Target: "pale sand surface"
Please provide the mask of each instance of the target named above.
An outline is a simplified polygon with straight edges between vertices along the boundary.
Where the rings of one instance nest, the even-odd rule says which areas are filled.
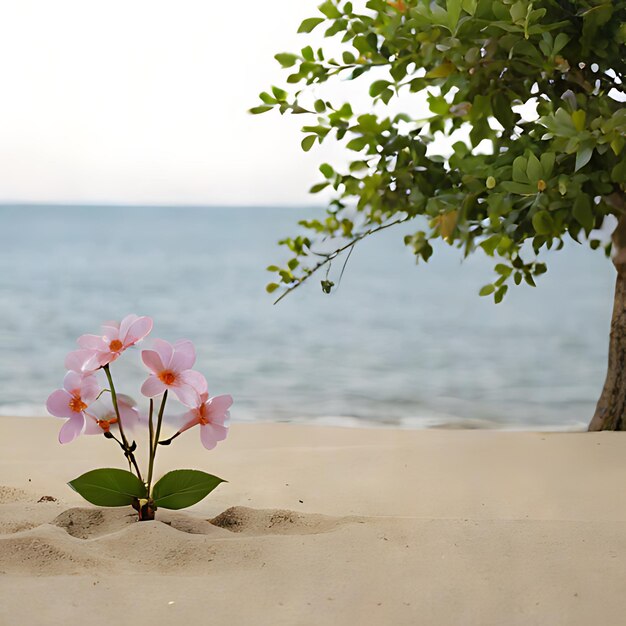
[[[87,504],[64,484],[85,471],[103,466],[121,467],[118,448],[101,438],[84,437],[64,447],[55,443],[60,420],[0,418],[0,585],[0,624],[9,626],[145,624],[302,625],[314,624],[449,625],[618,625],[626,623],[626,437],[621,433],[535,433],[486,431],[347,429],[280,424],[234,425],[228,440],[207,453],[193,431],[160,453],[159,472],[187,466],[211,472],[229,480],[194,508],[181,512],[157,511],[157,522],[134,523],[131,509],[98,509]],[[57,501],[37,502],[43,496],[53,496]]]

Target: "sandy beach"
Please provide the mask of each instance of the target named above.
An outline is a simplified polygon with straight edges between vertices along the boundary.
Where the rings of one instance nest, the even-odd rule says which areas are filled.
[[[79,625],[204,623],[238,624],[551,625],[622,624],[626,613],[626,495],[623,484],[626,473],[626,436],[621,433],[543,433],[490,431],[350,429],[279,424],[233,425],[229,439],[211,453],[204,450],[194,432],[182,437],[159,457],[159,472],[180,467],[203,469],[228,480],[197,506],[182,512],[159,510],[155,521],[136,523],[131,509],[99,509],[86,503],[64,483],[94,467],[121,467],[117,447],[99,437],[84,437],[64,447],[55,442],[60,420],[41,418],[0,418],[0,625]]]

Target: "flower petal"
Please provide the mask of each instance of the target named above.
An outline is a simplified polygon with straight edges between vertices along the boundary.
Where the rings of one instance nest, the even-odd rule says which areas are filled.
[[[85,418],[85,428],[83,434],[88,435],[99,435],[105,433],[102,429],[98,424],[96,418],[86,415]]]
[[[197,390],[192,386],[183,382],[181,382],[176,384],[176,386],[172,386],[171,389],[182,403],[190,407],[197,407],[200,402],[200,396]]]
[[[82,401],[88,405],[96,399],[101,390],[97,379],[94,375],[88,374],[82,378],[80,389],[80,392]]]
[[[160,394],[164,392],[167,388],[162,381],[155,376],[150,375],[143,384],[141,388],[141,392],[144,396],[149,397],[153,397]]]
[[[118,338],[125,344],[125,338],[131,325],[138,319],[138,316],[134,314],[130,314],[123,318],[119,325],[119,333]]]
[[[134,344],[143,339],[151,332],[153,325],[153,321],[150,317],[144,316],[136,319],[129,328],[123,341],[125,347],[127,347]]]
[[[181,383],[184,384],[189,385],[195,389],[199,396],[207,392],[207,382],[204,376],[199,372],[192,370],[187,370],[180,373],[178,377]]]
[[[108,349],[108,344],[103,337],[96,335],[90,334],[81,335],[77,340],[79,347],[85,350],[91,350],[102,351]]]
[[[124,429],[132,431],[135,429],[139,422],[139,414],[137,410],[133,407],[127,405],[123,403],[118,403],[121,418]]]
[[[183,425],[178,431],[178,433],[182,433],[196,425],[200,423],[198,417],[193,410],[186,412],[182,417],[181,415],[181,420],[183,420]]]
[[[107,345],[115,339],[119,339],[119,324],[116,322],[105,322],[102,326],[103,336],[103,340],[107,342]]]
[[[102,367],[103,363],[101,363],[102,359],[102,355],[107,354],[102,352],[92,352],[92,356],[84,363],[82,372],[93,372]]]
[[[153,373],[157,374],[162,371],[166,369],[158,352],[154,350],[142,350],[141,357],[144,363]]]
[[[154,350],[156,350],[160,357],[163,365],[163,369],[169,369],[170,363],[173,353],[173,346],[168,342],[164,340],[160,339],[154,339],[153,346]]]
[[[73,371],[68,371],[64,378],[63,385],[64,389],[71,393],[80,392],[81,387],[83,380],[83,374]]]
[[[59,442],[63,444],[71,442],[80,435],[85,425],[85,420],[82,413],[75,413],[62,427],[59,433]]]
[[[196,357],[195,349],[192,342],[188,340],[179,340],[174,345],[174,353],[170,363],[169,368],[176,372],[180,372],[191,369],[195,363]]]
[[[66,369],[78,372],[87,371],[86,365],[95,353],[91,350],[80,349],[68,353],[65,359],[65,365]]]
[[[211,423],[223,426],[225,421],[229,418],[228,410],[233,405],[233,398],[229,395],[221,395],[210,399],[210,400],[207,404],[207,417]]]
[[[218,442],[225,439],[227,435],[227,429],[222,426],[217,426],[208,424],[206,425],[201,425],[200,430],[201,441],[204,447],[208,450],[215,448]]]
[[[52,392],[48,398],[46,404],[46,408],[50,414],[59,417],[70,417],[76,413],[70,408],[69,404],[73,397],[71,395],[66,389],[60,389]]]

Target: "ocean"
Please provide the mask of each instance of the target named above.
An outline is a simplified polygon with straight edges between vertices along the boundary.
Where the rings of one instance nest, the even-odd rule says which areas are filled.
[[[442,243],[428,264],[418,265],[402,243],[403,234],[418,229],[414,224],[382,232],[356,247],[338,289],[326,296],[315,277],[275,306],[264,288],[271,276],[264,267],[286,259],[276,240],[296,233],[298,219],[320,214],[315,208],[221,207],[0,206],[0,415],[45,415],[45,397],[62,383],[64,355],[74,348],[77,335],[98,332],[100,323],[132,313],[154,317],[154,335],[171,341],[186,337],[195,343],[198,355],[196,367],[207,376],[210,394],[230,393],[234,398],[232,421],[282,421],[413,428],[442,427],[532,429],[581,429],[590,421],[605,375],[614,278],[613,267],[601,252],[569,242],[561,252],[545,253],[549,273],[539,278],[537,288],[512,286],[502,305],[476,295],[480,287],[493,279],[492,261],[480,252],[463,262],[459,251]],[[139,398],[139,386],[146,375],[136,350],[130,352],[112,366],[119,390]]]

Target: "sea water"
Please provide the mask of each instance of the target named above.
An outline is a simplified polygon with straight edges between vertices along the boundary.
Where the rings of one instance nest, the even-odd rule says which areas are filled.
[[[101,322],[134,313],[155,319],[154,335],[170,340],[190,338],[198,348],[197,368],[206,375],[211,395],[230,393],[234,398],[233,421],[287,421],[415,427],[444,426],[562,429],[582,428],[591,416],[605,376],[614,274],[612,265],[601,253],[570,242],[562,251],[544,254],[549,270],[536,287],[512,286],[502,305],[476,295],[481,286],[494,280],[493,261],[480,252],[463,262],[459,251],[442,243],[429,263],[417,265],[401,239],[417,225],[384,231],[356,246],[339,287],[329,295],[322,293],[317,275],[274,307],[264,285],[273,277],[264,268],[287,258],[276,240],[297,233],[297,219],[320,214],[316,209],[251,207],[181,207],[5,206],[0,208],[0,415],[45,415],[45,397],[60,384],[64,374],[63,359],[80,333],[97,333]],[[113,365],[120,390],[136,395],[146,373],[135,350]],[[336,283],[341,263],[330,273]]]

